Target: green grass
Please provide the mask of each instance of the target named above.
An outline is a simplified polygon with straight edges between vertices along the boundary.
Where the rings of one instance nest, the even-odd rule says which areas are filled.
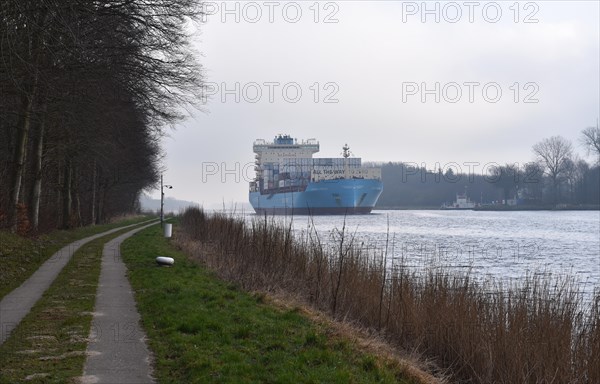
[[[43,235],[36,239],[26,238],[4,231],[0,231],[0,266],[0,299],[19,286],[36,271],[43,262],[64,246],[77,240],[118,227],[150,219],[145,215],[108,224],[84,227],[67,231],[55,231],[47,235]]]
[[[301,314],[298,309],[285,310],[265,303],[264,296],[240,291],[236,286],[221,281],[203,267],[190,260],[161,236],[160,228],[155,226],[138,233],[123,243],[122,250],[123,258],[129,269],[129,278],[134,288],[143,325],[149,337],[149,344],[155,356],[155,375],[161,383],[363,383],[409,383],[402,376],[401,367],[357,350],[350,341],[330,336],[333,332],[324,325],[312,322]],[[173,257],[176,261],[174,267],[158,267],[153,260],[158,255]]]
[[[101,257],[104,244],[110,240],[132,229],[128,228],[97,239],[81,247],[57,277],[50,287],[0,348],[0,383],[11,383],[24,382],[29,375],[28,383],[64,383],[82,374],[94,306],[97,287],[101,266]]]

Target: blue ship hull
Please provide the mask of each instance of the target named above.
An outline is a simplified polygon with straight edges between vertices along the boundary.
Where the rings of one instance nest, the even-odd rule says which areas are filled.
[[[302,215],[341,214],[369,214],[374,207],[383,189],[382,181],[371,179],[338,179],[336,180],[324,180],[309,183],[304,191],[276,192],[270,193],[250,192],[249,199],[257,214],[280,214],[291,215],[298,214]]]

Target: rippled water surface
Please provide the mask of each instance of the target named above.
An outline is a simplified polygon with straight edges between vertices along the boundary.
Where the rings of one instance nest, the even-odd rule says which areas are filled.
[[[304,216],[294,217],[292,223],[298,234],[305,233],[311,220],[323,240],[331,239],[330,233],[335,228],[341,229],[346,221],[346,230],[356,234],[357,242],[372,249],[385,250],[386,238],[390,257],[389,263],[401,263],[409,265],[416,269],[435,266],[464,270],[481,277],[492,277],[498,279],[517,279],[530,275],[542,273],[556,277],[572,276],[581,285],[581,289],[589,293],[600,287],[600,211],[527,211],[511,212],[392,210],[388,211],[374,211],[371,215],[348,216],[316,216],[311,218]],[[289,223],[290,218],[279,217],[278,220]],[[250,220],[255,215],[247,215]]]

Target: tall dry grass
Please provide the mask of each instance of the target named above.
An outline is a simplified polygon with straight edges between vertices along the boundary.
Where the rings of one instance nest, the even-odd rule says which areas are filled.
[[[291,225],[284,226],[266,218],[258,218],[248,223],[219,212],[210,216],[197,208],[190,208],[182,216],[181,244],[222,277],[240,284],[244,289],[287,292],[332,315],[381,332],[392,344],[434,360],[438,366],[449,370],[454,381],[477,383],[600,383],[600,292],[596,292],[592,303],[584,305],[572,279],[552,280],[538,276],[531,276],[512,286],[491,281],[485,282],[475,281],[468,273],[458,274],[434,268],[418,273],[407,268],[400,262],[390,267],[387,250],[376,252],[364,248],[346,228],[332,231],[330,239],[321,239],[315,229],[309,229],[302,237],[294,236]]]

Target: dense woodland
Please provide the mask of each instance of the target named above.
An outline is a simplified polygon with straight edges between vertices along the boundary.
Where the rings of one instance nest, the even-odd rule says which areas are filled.
[[[1,0],[0,6],[0,226],[24,233],[30,233],[102,222],[135,209],[141,191],[156,184],[159,176],[161,152],[159,142],[163,129],[181,118],[181,106],[193,100],[201,85],[201,69],[192,53],[185,25],[200,19],[200,2],[193,0]]]
[[[597,208],[600,203],[600,129],[596,127],[588,127],[581,132],[578,145],[595,161],[591,164],[580,158],[571,142],[559,136],[554,136],[543,140],[533,146],[532,153],[535,161],[525,164],[461,164],[451,163],[438,165],[437,169],[429,169],[408,163],[391,163],[381,164],[384,190],[378,202],[378,207],[440,207],[443,203],[455,201],[456,195],[465,193],[474,203],[504,205],[514,198],[522,208],[553,208],[557,206],[570,207]]]

